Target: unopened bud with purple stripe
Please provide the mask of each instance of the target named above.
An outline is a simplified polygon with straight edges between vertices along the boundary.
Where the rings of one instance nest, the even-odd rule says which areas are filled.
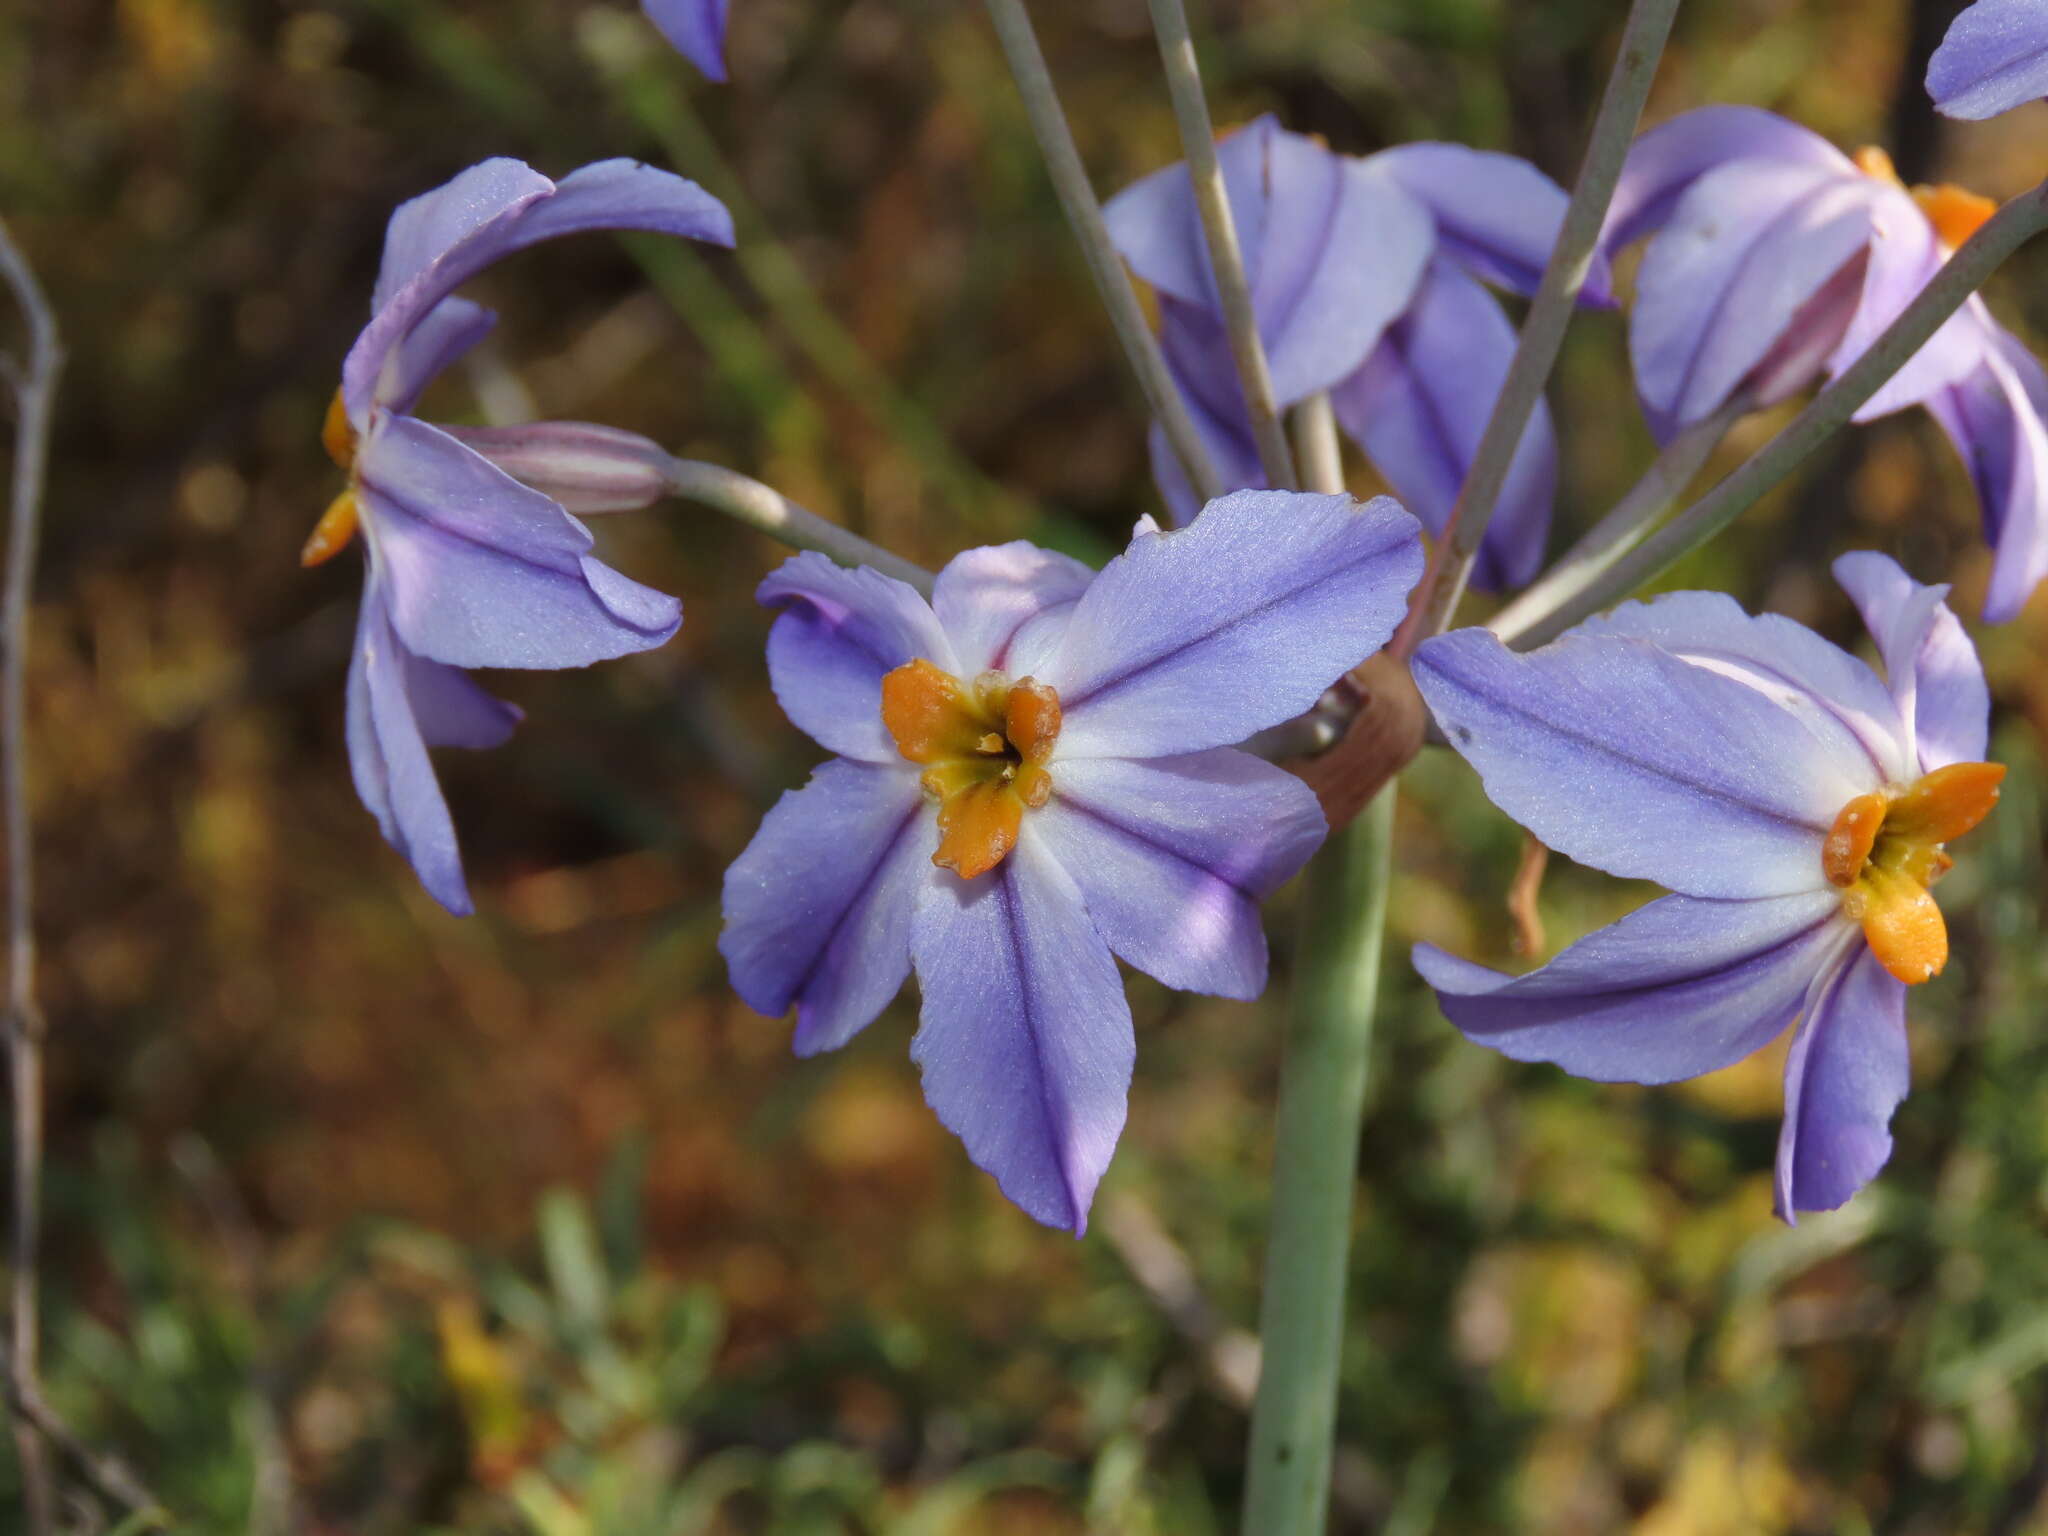
[[[571,513],[585,515],[642,509],[666,495],[672,457],[656,443],[633,432],[593,423],[546,421],[501,427],[445,428],[450,434],[518,480],[550,497]]]

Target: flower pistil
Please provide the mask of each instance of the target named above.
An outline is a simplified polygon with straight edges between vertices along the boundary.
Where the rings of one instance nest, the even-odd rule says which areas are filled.
[[[1890,974],[1909,985],[1927,981],[1944,967],[1949,952],[1945,923],[1930,889],[1954,864],[1943,845],[1974,828],[1995,805],[2006,767],[1996,763],[1968,762],[1947,765],[1903,788],[1856,796],[1840,810],[1823,844],[1822,867],[1828,881],[1843,891],[1843,911],[1860,925],[1872,951]]]
[[[984,672],[969,685],[921,657],[891,671],[882,680],[881,715],[903,758],[927,766],[920,785],[937,803],[941,842],[931,861],[970,880],[992,869],[1015,847],[1025,809],[1044,806],[1054,788],[1047,765],[1061,726],[1061,705],[1055,690],[1027,676],[1014,681],[998,671]]]

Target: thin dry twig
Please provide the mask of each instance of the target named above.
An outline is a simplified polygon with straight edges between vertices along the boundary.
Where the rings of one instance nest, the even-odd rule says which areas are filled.
[[[7,369],[17,407],[4,582],[0,582],[0,790],[6,838],[8,988],[5,1020],[12,1115],[12,1216],[9,1235],[10,1319],[6,1366],[7,1387],[22,1467],[29,1529],[40,1536],[56,1530],[55,1488],[46,1451],[55,1446],[100,1494],[131,1509],[151,1509],[157,1502],[119,1460],[86,1447],[45,1400],[40,1385],[38,1261],[43,1134],[43,1045],[46,1025],[36,997],[31,836],[26,791],[25,693],[30,603],[55,392],[64,357],[54,313],[4,222],[0,222],[0,275],[19,307],[27,329],[27,355]]]
[[[1514,926],[1513,946],[1518,956],[1540,955],[1547,948],[1547,935],[1538,905],[1542,881],[1547,868],[1549,849],[1533,834],[1525,834],[1517,869],[1510,883],[1506,899],[1506,908]]]
[[[28,333],[27,360],[13,371],[17,415],[4,588],[0,588],[0,800],[4,800],[7,857],[9,979],[6,1018],[13,1138],[9,1369],[29,1526],[39,1536],[56,1528],[54,1493],[42,1426],[27,1405],[40,1403],[37,1269],[42,1133],[42,1017],[34,990],[35,943],[31,918],[32,862],[24,773],[25,672],[29,608],[52,406],[62,355],[53,314],[32,272],[5,228],[0,224],[0,270],[21,311]]]
[[[1129,1194],[1110,1201],[1102,1219],[1102,1230],[1122,1261],[1174,1328],[1195,1351],[1212,1385],[1226,1400],[1243,1410],[1253,1402],[1259,1371],[1259,1343],[1252,1334],[1225,1322],[1202,1291],[1191,1264],[1150,1207]]]
[[[10,1406],[18,1421],[26,1423],[76,1467],[84,1481],[104,1499],[167,1528],[170,1523],[159,1500],[121,1458],[110,1452],[99,1451],[84,1441],[37,1391],[23,1391],[17,1382],[10,1390]]]

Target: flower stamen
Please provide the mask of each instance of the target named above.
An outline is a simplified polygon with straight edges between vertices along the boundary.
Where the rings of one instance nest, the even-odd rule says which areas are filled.
[[[1910,986],[1940,973],[1949,954],[1945,923],[1930,889],[1954,864],[1942,845],[1974,828],[1996,803],[2005,767],[1994,763],[1956,763],[1927,774],[1908,787],[1856,796],[1839,812],[1822,845],[1822,867],[1827,881],[1843,890],[1843,911],[1861,926],[1873,953],[1891,974]]]
[[[342,391],[337,389],[331,400],[324,419],[321,435],[323,445],[335,463],[346,472],[352,470],[357,446],[357,435],[348,417]]]
[[[1025,810],[1045,805],[1054,787],[1046,766],[1059,732],[1062,711],[1055,690],[1028,677],[1013,681],[997,672],[984,673],[970,685],[921,658],[891,671],[882,680],[881,714],[885,725],[905,759],[928,766],[920,784],[938,803],[937,820],[942,836],[932,862],[970,880],[995,867],[1015,847]]]
[[[302,547],[300,561],[302,567],[311,567],[325,562],[346,547],[355,535],[360,520],[357,504],[352,488],[342,492],[331,502]]]
[[[302,547],[300,561],[302,567],[312,567],[332,558],[351,542],[359,526],[359,513],[354,494],[353,469],[358,439],[347,413],[342,391],[337,389],[329,404],[321,432],[322,443],[335,463],[351,476],[351,485],[331,502]]]

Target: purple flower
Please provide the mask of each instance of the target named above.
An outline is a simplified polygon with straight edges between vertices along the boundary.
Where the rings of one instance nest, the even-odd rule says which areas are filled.
[[[1838,1207],[1875,1174],[1890,1155],[1889,1116],[1906,1091],[1905,987],[1937,973],[1947,958],[1946,928],[1928,888],[1951,864],[1941,846],[1974,826],[1994,803],[2004,768],[1985,762],[1989,700],[1977,654],[1943,599],[1946,587],[1917,585],[1884,555],[1853,553],[1834,566],[1876,640],[1887,677],[1787,618],[1749,615],[1725,595],[1688,591],[1622,607],[1525,656],[1476,629],[1425,641],[1415,657],[1415,679],[1449,740],[1479,771],[1490,799],[1556,851],[1619,877],[1655,880],[1674,892],[1571,946],[1542,969],[1513,979],[1422,944],[1413,960],[1463,1033],[1518,1060],[1548,1061],[1592,1080],[1664,1083],[1717,1070],[1763,1046],[1795,1020],[1775,1181],[1779,1214]]]
[[[625,159],[588,165],[556,184],[516,160],[494,158],[400,207],[390,222],[370,320],[349,353],[322,438],[350,479],[314,532],[302,557],[307,565],[329,558],[361,530],[369,563],[347,693],[347,731],[354,783],[390,843],[409,859],[429,892],[456,914],[471,910],[452,824],[427,754],[429,746],[492,747],[505,740],[521,713],[475,687],[461,668],[567,668],[660,645],[681,622],[678,602],[622,576],[593,557],[590,531],[544,490],[558,493],[586,511],[642,505],[660,493],[660,449],[633,435],[573,422],[451,432],[408,414],[433,377],[487,332],[495,316],[452,291],[504,255],[555,236],[593,229],[644,229],[730,245],[732,228],[723,206],[689,181]]]
[[[902,582],[802,553],[762,583],[760,600],[782,610],[767,643],[772,684],[791,720],[837,756],[771,811],[725,880],[723,951],[739,995],[765,1015],[796,1008],[795,1050],[804,1056],[843,1045],[891,1000],[914,965],[923,991],[920,1027],[912,1045],[929,1103],[1013,1202],[1039,1221],[1079,1231],[1122,1126],[1135,1048],[1114,954],[1171,986],[1247,999],[1263,989],[1268,961],[1256,904],[1297,870],[1324,835],[1322,812],[1303,782],[1231,745],[1300,711],[1390,636],[1423,563],[1415,522],[1386,498],[1361,507],[1346,497],[1246,491],[1213,501],[1187,529],[1164,534],[1145,525],[1101,573],[1023,542],[966,551],[941,571],[930,604]]]
[[[1930,62],[1925,84],[1938,110],[1951,117],[1974,120],[1992,117],[2029,101],[2048,96],[2048,0],[1978,0],[1958,14]]]
[[[1654,231],[1638,273],[1629,340],[1637,387],[1647,418],[1661,438],[1713,414],[1740,392],[1759,406],[1776,402],[1853,363],[1913,299],[1952,253],[1994,210],[1994,204],[1954,187],[1904,189],[1883,152],[1866,148],[1853,159],[1802,127],[1752,107],[1712,107],[1686,114],[1638,139],[1621,176],[1603,240],[1610,253]],[[2014,617],[2048,569],[2048,375],[1974,296],[1855,415],[1864,422],[1919,403],[1927,408],[1948,433],[1973,476],[1995,560],[1984,616],[1998,622]]]
[[[1268,115],[1219,142],[1219,155],[1278,401],[1283,408],[1328,390],[1340,423],[1424,526],[1438,532],[1454,504],[1516,345],[1515,331],[1481,283],[1533,294],[1568,202],[1557,186],[1521,159],[1442,143],[1411,144],[1362,159],[1333,153],[1313,138],[1285,131]],[[1136,182],[1107,205],[1109,230],[1126,260],[1159,294],[1162,347],[1226,487],[1265,486],[1234,370],[1187,170],[1178,164]],[[1491,589],[1527,582],[1540,564],[1556,485],[1556,447],[1548,411],[1540,405],[1514,461],[1473,577]],[[1195,501],[1155,426],[1151,452],[1159,488],[1178,520],[1192,513]],[[1607,303],[1604,264],[1588,292],[1592,302]]]
[[[668,41],[712,81],[723,83],[727,77],[724,59],[724,46],[727,24],[728,0],[642,0],[647,14]]]

